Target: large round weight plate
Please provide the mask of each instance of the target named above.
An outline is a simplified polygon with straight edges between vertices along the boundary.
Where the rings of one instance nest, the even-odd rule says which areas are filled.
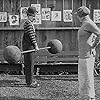
[[[58,39],[54,39],[50,41],[49,41],[47,45],[47,47],[52,47],[47,50],[52,54],[60,53],[62,50],[62,44]]]

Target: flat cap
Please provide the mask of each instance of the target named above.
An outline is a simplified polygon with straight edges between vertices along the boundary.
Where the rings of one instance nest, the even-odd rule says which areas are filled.
[[[82,6],[78,8],[76,13],[78,13],[76,14],[80,17],[83,17],[90,14],[90,10],[85,6]]]

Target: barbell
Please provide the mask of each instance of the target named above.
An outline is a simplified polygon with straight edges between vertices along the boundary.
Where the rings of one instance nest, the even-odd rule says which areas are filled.
[[[29,50],[23,51],[20,53],[23,54],[33,52],[35,52],[36,50],[34,48],[33,50]],[[39,48],[39,50],[37,50],[37,51],[41,50],[43,50],[51,48],[52,47],[42,47],[44,48]]]
[[[4,48],[3,52],[3,56],[5,60],[9,63],[18,63],[21,59],[21,55],[24,54],[34,52],[36,52],[35,49],[24,51],[20,51],[20,50],[17,46],[11,45],[7,46],[6,48]],[[60,53],[62,50],[62,43],[57,39],[52,39],[54,40],[50,40],[47,45],[47,47],[39,48],[39,50],[43,50],[47,49],[49,53],[54,54]]]

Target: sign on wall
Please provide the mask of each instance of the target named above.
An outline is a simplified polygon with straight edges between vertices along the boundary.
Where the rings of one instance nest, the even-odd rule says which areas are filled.
[[[37,14],[41,14],[41,5],[39,4],[31,4],[31,6],[36,8]]]
[[[6,22],[7,20],[7,12],[0,12],[0,22]]]
[[[27,11],[28,7],[21,7],[21,9],[20,13],[21,19],[27,19]]]
[[[31,6],[36,8],[37,13],[36,14],[35,19],[33,23],[36,24],[41,24],[41,5],[39,4],[31,4]]]
[[[93,17],[95,23],[100,23],[100,10],[94,10]]]
[[[50,20],[50,18],[51,8],[42,8],[42,20]]]
[[[72,10],[64,10],[63,13],[63,21],[66,22],[72,22]]]
[[[9,15],[9,21],[10,25],[19,25],[19,15]]]
[[[41,24],[41,15],[37,15],[36,14],[35,19],[33,22],[33,24]]]
[[[61,11],[52,11],[51,14],[51,21],[61,21]]]

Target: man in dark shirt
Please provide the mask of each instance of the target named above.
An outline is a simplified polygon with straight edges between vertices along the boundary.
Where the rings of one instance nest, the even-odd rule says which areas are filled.
[[[36,8],[33,7],[29,7],[27,11],[27,17],[28,17],[24,24],[24,32],[22,44],[23,46],[23,50],[26,51],[26,50],[35,49],[37,51],[39,49],[36,41],[36,36],[35,27],[33,23],[34,19],[35,21],[35,17],[37,10],[36,12]],[[35,52],[31,53],[28,53],[24,54],[24,60],[25,70],[25,74],[26,82],[28,86],[33,85],[36,87],[38,84],[35,80],[32,84],[32,79],[33,79],[32,75],[33,77],[34,62],[34,58],[33,53]]]
[[[91,20],[89,16],[90,12],[90,11],[87,7],[83,6],[77,9],[77,16],[80,22],[82,22],[82,25],[78,31],[78,40],[79,56],[78,68],[78,72],[79,88],[79,93],[82,97],[83,99],[81,100],[95,100],[95,96],[94,81],[94,70],[95,54],[95,49],[99,43],[100,39],[100,30],[95,23]],[[86,98],[88,99],[85,99]]]

